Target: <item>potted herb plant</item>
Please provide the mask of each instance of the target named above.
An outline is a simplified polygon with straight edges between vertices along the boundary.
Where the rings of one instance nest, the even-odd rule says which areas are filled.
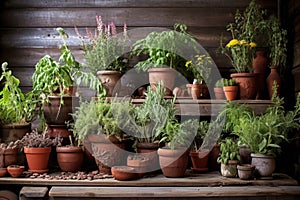
[[[184,45],[191,45],[197,53],[196,44],[196,40],[190,35],[186,32],[187,28],[185,24],[174,24],[174,31],[153,32],[149,34],[144,38],[135,42],[133,46],[132,51],[134,55],[148,55],[148,59],[138,62],[134,67],[139,71],[149,71],[149,81],[153,88],[154,87],[153,83],[157,83],[162,80],[167,89],[166,95],[171,97],[174,87],[174,83],[176,76],[176,70],[181,71],[185,64],[185,60],[179,55],[184,55]]]
[[[230,178],[232,178],[237,176],[237,166],[240,158],[239,153],[239,148],[236,141],[233,139],[229,137],[227,137],[221,142],[220,146],[220,150],[221,152],[219,157],[218,158],[218,162],[221,163],[221,175]]]
[[[100,80],[105,87],[107,96],[114,96],[120,88],[120,84],[118,82],[123,73],[126,69],[128,64],[128,59],[124,56],[125,52],[125,48],[127,44],[128,40],[127,35],[127,28],[125,23],[123,31],[124,30],[123,34],[117,34],[115,26],[113,22],[106,24],[103,23],[101,16],[96,16],[97,26],[95,30],[95,34],[88,29],[87,30],[87,38],[81,35],[76,27],[75,29],[79,38],[82,40],[84,51],[84,56],[86,60],[86,69],[92,73],[97,74]]]
[[[166,142],[167,146],[158,149],[159,161],[162,171],[164,176],[173,178],[176,177],[183,177],[187,168],[188,164],[188,150],[192,142],[195,135],[196,135],[197,129],[198,120],[189,119],[181,123],[177,122],[176,120],[168,121],[165,128],[162,131],[162,138],[159,142]]]
[[[121,102],[112,104],[106,100],[102,99],[98,99],[90,102],[82,102],[80,105],[72,115],[75,121],[72,127],[74,137],[80,142],[86,141],[84,144],[87,150],[89,150],[95,158],[100,171],[107,174],[111,174],[111,166],[118,166],[126,164],[126,158],[124,158],[124,154],[126,145],[124,140],[126,136],[121,130],[118,125],[115,115],[112,110],[112,107],[114,107],[114,112],[119,112],[118,110],[124,108],[124,103]]]
[[[34,92],[23,93],[19,86],[20,80],[14,76],[13,77],[12,71],[7,69],[8,63],[4,62],[2,65],[2,73],[0,79],[0,81],[3,81],[3,88],[0,92],[0,123],[2,134],[2,141],[7,143],[22,138],[26,132],[30,132],[31,128],[31,123],[36,117],[35,113],[37,105],[37,97]]]
[[[237,98],[238,93],[239,89],[239,86],[237,84],[235,79],[233,78],[225,79],[224,77],[223,82],[223,89],[226,99],[230,101],[231,100],[236,100]],[[240,89],[241,91],[241,88]]]
[[[278,20],[275,16],[271,16],[268,21],[269,27],[270,36],[269,37],[269,45],[270,51],[269,55],[270,59],[270,67],[271,71],[268,77],[267,78],[267,84],[269,96],[270,99],[272,99],[273,93],[273,89],[272,89],[275,84],[277,85],[277,95],[281,94],[280,93],[281,83],[281,79],[278,73],[283,74],[285,73],[287,52],[287,31],[284,29],[280,27],[280,24]]]
[[[51,150],[51,146],[55,146],[59,144],[62,140],[58,137],[51,139],[44,130],[43,133],[38,133],[38,131],[33,129],[31,133],[26,133],[26,135],[24,135],[22,139],[16,141],[16,145],[17,143],[24,151],[28,165],[28,170],[32,172],[43,173],[48,171],[48,163]]]
[[[287,141],[287,133],[294,129],[300,129],[299,125],[300,99],[300,95],[298,95],[296,104],[294,110],[290,111],[285,111],[282,105],[282,100],[278,96],[273,98],[273,103],[266,111],[263,115],[259,115],[257,116],[252,113],[248,113],[241,116],[240,121],[234,129],[234,133],[238,136],[241,143],[245,144],[249,147],[251,151],[252,163],[255,166],[258,176],[267,177],[271,176],[275,169],[275,161],[274,157],[280,152],[282,143]]]
[[[213,62],[211,58],[208,54],[203,54],[201,55],[197,55],[195,56],[195,60],[187,61],[185,65],[189,71],[191,71],[194,77],[194,82],[195,82],[192,86],[191,90],[192,96],[195,99],[205,98],[209,98],[209,94],[207,85],[211,84],[210,83],[210,76]]]
[[[197,172],[203,172],[208,171],[208,160],[210,151],[209,149],[205,149],[201,150],[200,148],[204,138],[205,137],[207,132],[208,132],[209,127],[209,123],[206,121],[200,121],[197,132],[196,137],[195,135],[193,146],[189,153],[189,155],[191,158],[192,164],[193,166],[192,171]]]

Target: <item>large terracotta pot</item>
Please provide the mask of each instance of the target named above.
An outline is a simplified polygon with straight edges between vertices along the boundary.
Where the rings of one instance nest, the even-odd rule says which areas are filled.
[[[255,166],[256,174],[262,177],[272,177],[273,172],[275,171],[276,165],[275,160],[273,156],[268,156],[260,154],[251,154],[252,160],[251,164]]]
[[[24,147],[24,152],[26,156],[27,161],[29,170],[28,171],[32,172],[43,173],[48,171],[48,163],[51,150],[51,147],[39,148],[30,148]]]
[[[265,99],[267,98],[266,83],[266,71],[268,63],[268,59],[266,56],[266,52],[262,50],[258,50],[260,51],[256,51],[256,56],[254,60],[253,61],[253,65],[254,73],[257,73],[258,75],[257,81],[258,83],[258,90],[257,94],[256,99]]]
[[[209,150],[202,150],[201,152],[197,151],[190,151],[189,155],[191,159],[193,167],[192,170],[195,172],[204,172],[208,171],[208,164]]]
[[[119,81],[122,75],[120,72],[111,70],[100,70],[102,71],[98,71],[97,74],[99,79],[104,86],[106,90],[106,96],[110,97],[113,96],[119,91],[121,84],[120,84],[121,82]]]
[[[188,153],[186,149],[185,148],[179,149],[172,149],[174,150],[167,148],[159,148],[158,151],[160,167],[161,167],[163,174],[166,177],[174,178],[179,177],[183,177],[187,168],[188,164]]]
[[[94,135],[93,141],[91,141],[92,153],[95,159],[97,164],[100,171],[101,172],[107,174],[111,174],[111,167],[114,166],[121,166],[126,165],[126,159],[125,152],[126,145],[124,141],[120,141],[116,138],[113,136],[108,137],[108,139],[105,135],[101,134],[103,135]]]
[[[43,104],[44,116],[47,124],[51,126],[52,125],[61,125],[65,126],[65,122],[68,121],[72,121],[72,116],[69,114],[72,113],[74,108],[79,106],[79,98],[77,97],[68,96],[62,97],[63,103],[62,105],[61,102],[61,97],[59,96],[48,96],[49,102]]]
[[[159,157],[157,152],[158,148],[162,147],[162,145],[158,143],[137,143],[136,147],[137,149],[137,153],[145,157],[149,160],[148,164],[149,164],[148,168],[148,172],[155,172],[158,170],[160,170],[159,159]]]
[[[161,81],[163,82],[166,88],[166,96],[172,96],[172,92],[174,88],[175,81],[176,75],[176,70],[175,70],[171,68],[152,68],[148,70],[149,76],[149,82],[151,86],[152,89],[156,89],[155,88],[154,84],[156,84]]]
[[[83,152],[82,147],[74,146],[68,146],[64,147],[58,147],[56,148],[57,156],[57,160],[61,171],[70,172],[75,172],[79,171],[83,162],[84,155]]]
[[[0,143],[1,142],[8,143],[12,141],[15,141],[22,138],[26,133],[30,133],[31,131],[31,123],[27,123],[25,124],[12,124],[2,125],[1,130],[2,134]]]
[[[278,96],[280,95],[281,83],[281,79],[277,70],[277,67],[276,66],[272,66],[271,68],[270,66],[270,70],[271,70],[269,75],[268,76],[266,82],[267,80],[267,86],[268,90],[269,98],[272,99],[273,93],[273,87],[275,84],[276,81],[277,90],[276,91]]]
[[[257,82],[257,74],[255,73],[235,73],[231,74],[231,77],[234,78],[239,86],[239,98],[243,100],[248,99],[255,99],[257,94],[258,89]]]

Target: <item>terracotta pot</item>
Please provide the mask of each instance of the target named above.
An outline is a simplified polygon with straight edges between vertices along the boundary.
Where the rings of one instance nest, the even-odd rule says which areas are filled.
[[[131,167],[135,169],[135,173],[136,173],[138,177],[142,177],[147,173],[149,172],[148,167],[151,163],[148,158],[145,157],[141,155],[138,154],[134,156],[128,156],[127,159],[127,166]]]
[[[256,51],[256,56],[254,60],[253,61],[253,65],[254,73],[257,73],[258,75],[257,81],[258,83],[258,90],[257,94],[256,99],[266,99],[267,95],[266,96],[267,91],[266,90],[266,71],[268,64],[268,59],[266,56],[266,52],[262,50],[258,50],[260,51]]]
[[[199,151],[195,152],[196,151],[190,151],[189,155],[191,158],[193,168],[192,169],[193,172],[204,172],[208,171],[208,164],[209,150],[204,150],[200,152]]]
[[[166,177],[174,178],[179,177],[183,177],[187,168],[188,164],[188,153],[185,148],[181,149],[174,149],[174,150],[167,148],[159,148],[158,151],[160,167],[161,167],[163,174]]]
[[[4,154],[4,167],[6,167],[10,165],[16,165],[18,161],[18,149],[5,149]]]
[[[54,138],[58,136],[59,134],[61,138],[67,138],[62,141],[63,143],[63,145],[68,145],[70,144],[69,139],[67,139],[71,134],[72,136],[72,132],[67,129],[69,128],[65,125],[47,125],[46,123],[47,128],[47,132],[46,133],[52,138]]]
[[[22,138],[26,133],[30,133],[31,131],[31,124],[29,123],[25,123],[27,124],[12,124],[2,125],[1,128],[1,141],[8,144],[9,142],[14,141],[15,141]]]
[[[273,93],[273,89],[272,89],[275,84],[276,81],[277,89],[276,91],[278,96],[280,95],[281,83],[281,79],[280,77],[276,66],[272,66],[271,68],[270,66],[270,70],[271,70],[269,75],[268,76],[266,82],[267,80],[267,86],[268,90],[269,98],[272,99]]]
[[[239,87],[239,93],[238,97],[243,100],[246,99],[255,99],[257,94],[258,89],[257,82],[257,74],[255,73],[234,73],[230,75],[232,76],[231,77],[235,79]]]
[[[255,166],[253,165],[248,164],[244,164],[242,165],[238,165],[237,167],[238,171],[238,175],[240,179],[247,180],[253,179],[254,175]]]
[[[149,82],[151,86],[152,89],[155,89],[155,84],[156,84],[161,81],[163,82],[166,88],[166,96],[172,96],[172,92],[174,88],[175,81],[176,75],[176,70],[175,70],[171,68],[152,68],[148,70],[149,76]]]
[[[208,165],[210,170],[216,171],[220,170],[220,165],[217,161],[218,156],[219,158],[220,152],[220,146],[219,144],[215,144],[209,154],[209,161]]]
[[[98,135],[99,137],[98,142],[93,142],[91,143],[92,147],[92,154],[94,157],[99,168],[100,172],[107,174],[111,174],[111,167],[114,166],[121,166],[126,164],[125,149],[126,145],[124,141],[120,141],[116,138],[112,136],[108,137],[107,139],[105,135]]]
[[[195,99],[205,99],[209,98],[209,93],[208,88],[206,84],[192,84],[191,93],[192,98]]]
[[[97,71],[97,75],[99,79],[104,86],[106,90],[106,96],[111,97],[111,96],[115,96],[115,94],[119,91],[121,86],[121,82],[119,81],[122,75],[122,74],[118,71],[107,70]]]
[[[223,89],[227,100],[235,100],[237,99],[238,91],[239,91],[239,87],[237,86],[224,86]]]
[[[7,172],[7,168],[0,168],[0,177],[2,177],[6,176]]]
[[[225,177],[232,178],[236,177],[237,175],[237,169],[238,161],[236,160],[229,160],[227,164],[221,163],[221,175]]]
[[[58,147],[56,148],[57,156],[57,160],[61,171],[70,172],[75,172],[79,171],[82,165],[84,156],[83,152],[82,147],[74,146],[68,146],[64,147]]]
[[[67,121],[71,121],[73,120],[71,115],[69,114],[72,113],[74,108],[79,106],[79,98],[77,97],[72,97],[66,96],[62,98],[62,99],[64,103],[62,105],[61,102],[61,97],[59,96],[49,96],[49,102],[43,104],[44,116],[47,124],[50,125],[61,125],[66,126],[65,122]]]
[[[39,148],[30,148],[24,147],[24,153],[25,153],[29,169],[28,171],[32,172],[43,173],[48,171],[48,163],[51,150],[51,147]]]
[[[125,166],[114,166],[111,168],[112,174],[116,180],[122,181],[126,181],[136,179],[137,177],[136,172],[135,174],[135,169],[131,167]]]
[[[251,154],[252,160],[251,164],[255,166],[256,175],[263,177],[272,177],[273,172],[275,171],[276,165],[275,160],[273,156],[268,156],[260,154]]]
[[[7,167],[7,170],[11,177],[16,178],[20,177],[23,173],[24,171],[24,166],[15,165],[11,165]]]
[[[224,91],[222,87],[215,87],[214,90],[215,98],[218,99],[223,99],[221,100],[225,99],[225,96]]]
[[[137,143],[136,147],[137,149],[137,153],[145,157],[149,160],[149,164],[148,168],[149,172],[157,172],[159,169],[160,171],[159,158],[158,154],[157,152],[158,148],[162,147],[162,144],[156,143]]]

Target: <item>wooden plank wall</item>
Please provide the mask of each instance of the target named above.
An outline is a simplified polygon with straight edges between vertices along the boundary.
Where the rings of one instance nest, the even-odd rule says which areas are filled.
[[[96,24],[95,19],[95,15],[101,15],[104,21],[114,21],[120,28],[125,21],[129,29],[140,27],[172,27],[175,22],[184,23],[188,26],[189,30],[212,56],[221,72],[226,74],[230,65],[226,58],[222,55],[215,54],[219,44],[219,38],[221,34],[228,35],[225,26],[234,19],[233,17],[237,9],[243,10],[251,0],[237,0],[233,1],[223,0],[100,0],[96,1],[78,0],[25,0],[1,0],[1,6],[0,21],[1,25],[0,32],[0,62],[8,61],[15,75],[21,79],[22,89],[27,90],[31,89],[31,83],[30,78],[34,70],[34,65],[43,55],[48,54],[57,58],[59,52],[57,47],[61,42],[55,30],[56,27],[60,26],[64,28],[70,36],[68,43],[74,52],[77,59],[82,60],[82,52],[80,49],[80,43],[74,30],[74,25],[78,26],[82,32],[86,27],[94,28]],[[277,9],[276,5],[276,0],[257,0],[263,7],[268,9],[270,13],[276,13]]]

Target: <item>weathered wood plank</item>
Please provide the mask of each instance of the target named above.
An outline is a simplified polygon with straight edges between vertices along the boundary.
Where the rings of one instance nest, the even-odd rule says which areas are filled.
[[[57,47],[63,43],[59,36],[55,28],[10,28],[6,29],[2,29],[0,37],[0,47],[11,48],[50,48]],[[229,40],[229,32],[226,32],[225,28],[218,28],[210,27],[212,28],[200,27],[188,27],[188,32],[198,40],[199,44],[206,47],[214,47],[219,46],[219,40],[222,33],[226,39],[224,40]],[[75,32],[74,28],[63,28],[69,36],[69,39],[65,40],[70,47],[75,46],[81,46],[81,41]],[[141,38],[139,32],[141,32],[142,28],[129,27],[128,30],[129,37],[131,42],[133,42]],[[78,28],[79,32],[84,36],[86,36],[86,28]],[[123,33],[122,27],[118,27],[117,32],[121,34]],[[147,28],[154,31],[160,29],[153,27],[155,28]],[[93,32],[95,27],[89,27]],[[173,30],[170,28],[166,28],[166,30]]]
[[[184,8],[119,8],[66,8],[62,9],[56,8],[40,8],[16,9],[18,10],[9,9],[2,11],[0,15],[0,22],[3,27],[55,27],[59,26],[66,27],[74,27],[74,25],[85,27],[88,26],[95,26],[95,15],[101,15],[105,21],[106,20],[114,21],[117,26],[122,26],[125,21],[128,26],[160,26],[164,27],[171,26],[175,23],[184,23],[188,26],[211,27],[225,27],[229,21],[233,21],[233,16],[236,10],[235,8],[213,8],[209,9],[205,8],[193,8],[188,9]]]
[[[250,0],[236,1],[232,1],[229,3],[225,0],[213,0],[215,1],[207,0],[163,0],[165,1],[157,0],[100,0],[96,1],[76,0],[50,0],[52,1],[44,0],[38,0],[40,1],[30,0],[25,1],[23,0],[4,0],[4,6],[9,8],[40,7],[64,7],[62,8],[69,7],[181,7],[179,8],[188,7],[209,7],[207,8],[216,7],[245,7],[249,4]],[[256,0],[263,7],[274,7],[276,4],[276,0]]]

